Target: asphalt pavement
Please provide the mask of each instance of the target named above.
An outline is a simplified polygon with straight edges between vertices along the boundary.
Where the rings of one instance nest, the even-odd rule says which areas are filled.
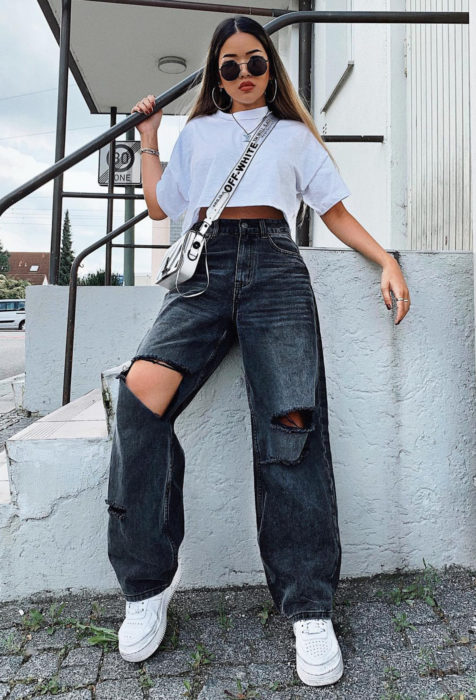
[[[13,329],[2,329],[0,331],[0,381],[11,376],[23,373],[25,370],[25,331],[21,331]]]

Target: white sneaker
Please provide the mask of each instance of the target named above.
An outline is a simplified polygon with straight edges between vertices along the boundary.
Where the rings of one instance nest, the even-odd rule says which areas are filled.
[[[304,619],[293,622],[293,628],[296,639],[296,665],[298,676],[306,685],[319,686],[331,684],[337,681],[343,675],[343,662],[341,650],[334,631],[332,620],[320,618],[318,619]]]
[[[120,656],[127,661],[138,662],[147,658],[157,650],[165,634],[167,623],[167,608],[171,598],[177,587],[181,577],[181,567],[179,562],[178,568],[170,586],[155,596],[140,601],[126,601],[126,617],[119,630],[118,635]]]

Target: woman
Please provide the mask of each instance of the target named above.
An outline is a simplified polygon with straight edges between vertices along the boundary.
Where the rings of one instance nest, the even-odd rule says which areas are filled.
[[[207,232],[207,241],[194,276],[166,295],[157,318],[141,342],[127,370],[121,371],[109,480],[108,553],[126,599],[126,617],[119,631],[119,650],[125,660],[140,661],[154,653],[165,634],[167,607],[179,580],[178,551],[184,535],[183,498],[184,454],[174,432],[174,421],[208,379],[236,340],[240,343],[251,416],[258,540],[268,586],[279,612],[293,622],[298,676],[308,685],[325,685],[337,681],[343,673],[342,655],[332,625],[332,604],[340,574],[341,552],[333,471],[329,440],[325,374],[318,315],[309,273],[293,236],[296,214],[302,201],[315,209],[335,236],[382,266],[381,290],[389,310],[391,289],[398,299],[397,324],[409,310],[409,294],[399,265],[346,210],[341,200],[349,194],[309,114],[294,89],[273,44],[261,25],[249,17],[239,16],[220,22],[212,37],[199,94],[163,173],[158,153],[157,131],[162,117],[151,94],[131,109],[151,115],[137,126],[144,150],[142,160],[143,187],[150,217],[157,220],[186,214],[182,229],[199,228],[210,203],[243,150],[246,138],[256,129],[270,109],[280,119],[256,154],[228,205]],[[204,289],[189,299],[180,295]]]

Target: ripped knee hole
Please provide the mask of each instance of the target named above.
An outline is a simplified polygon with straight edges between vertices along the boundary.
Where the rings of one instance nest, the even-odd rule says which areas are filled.
[[[183,374],[182,370],[177,369],[177,366],[173,366],[172,364],[166,362],[155,358],[149,357],[145,358],[138,358],[136,359],[141,359],[145,361],[147,361],[163,366],[167,368]]]
[[[170,403],[175,393],[187,370],[173,362],[165,361],[154,356],[140,355],[132,358],[128,367],[122,370],[117,377],[122,380],[143,405],[160,418],[162,418]],[[165,407],[162,400],[158,399],[158,404],[156,398],[152,398],[148,397],[147,392],[144,396],[143,392],[138,391],[137,387],[131,386],[129,374],[131,369],[137,361],[142,361],[149,362],[160,365],[172,371],[175,375],[179,375],[180,379],[178,382],[174,392],[170,397],[168,402]],[[160,413],[157,408],[161,411]]]
[[[122,374],[126,378],[134,363],[139,360],[149,362],[160,365],[168,369],[170,369],[182,375],[182,378],[188,371],[186,368],[171,361],[165,361],[158,358],[154,356],[146,356],[137,356],[132,358],[130,365]]]
[[[285,414],[276,416],[273,417],[273,423],[278,423],[287,427],[302,429],[308,429],[312,427],[314,410],[312,409],[302,409],[298,410],[294,410],[290,411]]]

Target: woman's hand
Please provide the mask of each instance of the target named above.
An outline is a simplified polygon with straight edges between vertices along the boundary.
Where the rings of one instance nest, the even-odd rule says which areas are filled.
[[[161,109],[152,114],[155,106],[155,97],[152,95],[148,95],[141,100],[132,108],[131,113],[136,112],[141,112],[153,115],[146,119],[136,126],[136,127],[140,134],[145,134],[153,132],[156,133],[159,127],[162,118],[163,110]]]
[[[392,257],[388,262],[384,264],[382,271],[381,282],[381,289],[384,300],[388,309],[392,309],[392,300],[390,294],[390,289],[396,298],[397,314],[395,321],[395,326],[399,323],[409,311],[411,301],[408,289],[400,267],[397,261]],[[408,301],[399,301],[399,299],[403,299]]]

